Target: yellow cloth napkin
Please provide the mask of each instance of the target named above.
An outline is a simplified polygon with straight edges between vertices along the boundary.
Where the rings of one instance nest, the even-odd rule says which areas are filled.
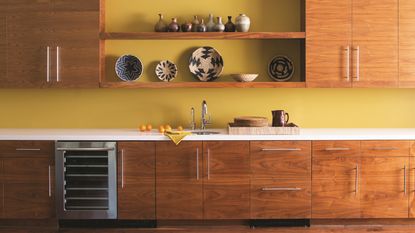
[[[183,139],[187,136],[192,134],[191,132],[181,131],[166,131],[165,134],[165,136],[169,137],[176,145],[179,145]]]

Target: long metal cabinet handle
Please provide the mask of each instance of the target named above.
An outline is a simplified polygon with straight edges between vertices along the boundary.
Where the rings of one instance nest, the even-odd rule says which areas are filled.
[[[49,197],[52,197],[51,182],[51,167],[49,164],[48,169],[48,191]]]
[[[115,148],[57,148],[57,151],[111,151],[115,150]]]
[[[210,178],[210,149],[208,149],[207,152],[207,177],[209,181]]]
[[[56,78],[57,82],[60,82],[60,48],[58,45],[56,48]]]
[[[384,151],[399,150],[399,148],[393,147],[375,147],[371,149],[373,150]]]
[[[50,63],[51,65],[50,58],[50,46],[48,46],[46,47],[47,53],[47,60],[46,75],[46,80],[48,84],[50,81]]]
[[[201,179],[200,178],[199,163],[199,148],[197,148],[196,153],[196,170],[197,180]]]
[[[359,191],[359,165],[356,165],[355,172],[356,172],[355,175],[355,195],[357,195]]]
[[[356,81],[360,81],[360,46],[358,46],[354,49],[356,52],[356,78],[355,76]]]
[[[345,50],[346,52],[346,77],[347,81],[350,81],[350,46],[347,46]]]
[[[301,188],[273,188],[275,187],[269,188],[266,187],[261,189],[263,191],[300,191],[303,189]]]
[[[37,148],[17,148],[14,150],[19,151],[41,151],[41,149]]]
[[[404,193],[406,196],[407,192],[407,184],[406,186],[407,181],[407,177],[406,172],[407,174],[406,164],[404,167]]]
[[[123,189],[125,187],[124,178],[124,151],[122,148],[121,153],[121,185]]]
[[[265,148],[261,149],[261,151],[300,151],[303,149],[299,148]]]
[[[325,151],[348,151],[352,149],[349,148],[325,148]]]

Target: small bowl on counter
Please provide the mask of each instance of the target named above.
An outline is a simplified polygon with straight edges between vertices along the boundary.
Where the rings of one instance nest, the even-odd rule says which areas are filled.
[[[235,81],[240,82],[251,82],[255,80],[259,75],[260,74],[232,74],[230,75]]]

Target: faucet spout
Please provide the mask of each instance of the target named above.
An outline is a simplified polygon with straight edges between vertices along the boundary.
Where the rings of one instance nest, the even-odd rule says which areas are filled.
[[[202,106],[202,111],[201,128],[203,130],[205,130],[207,125],[210,124],[210,116],[208,119],[208,109],[207,102],[204,100],[203,99]]]

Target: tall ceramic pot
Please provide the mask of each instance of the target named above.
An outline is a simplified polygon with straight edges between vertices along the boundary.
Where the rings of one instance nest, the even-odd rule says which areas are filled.
[[[249,17],[245,14],[240,14],[236,19],[235,26],[236,24],[236,30],[239,32],[249,32],[250,26],[251,25],[251,21]]]
[[[214,30],[215,24],[213,14],[209,14],[209,19],[207,23],[206,24],[207,32],[213,32]]]
[[[168,30],[168,25],[164,20],[164,16],[161,14],[159,14],[159,20],[155,26],[155,32],[167,32]]]

